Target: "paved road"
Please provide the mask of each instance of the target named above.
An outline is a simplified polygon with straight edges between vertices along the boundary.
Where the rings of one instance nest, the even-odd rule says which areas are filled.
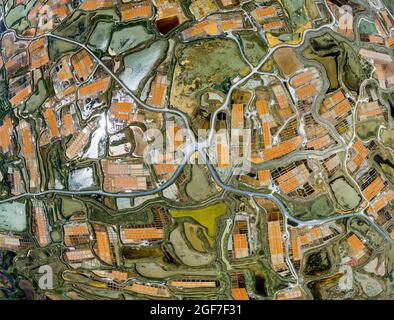
[[[167,112],[180,117],[189,131],[189,138],[191,142],[187,147],[187,151],[184,158],[174,174],[170,179],[157,188],[145,191],[139,191],[127,193],[110,193],[102,190],[80,191],[73,191],[52,189],[40,192],[34,193],[29,192],[0,201],[2,203],[20,199],[26,197],[32,197],[50,194],[81,195],[99,195],[117,197],[134,197],[150,195],[154,194],[164,189],[174,183],[186,163],[194,151],[198,150],[203,158],[213,178],[218,185],[225,190],[254,197],[266,198],[271,200],[276,203],[282,212],[288,219],[297,223],[303,226],[307,225],[312,226],[349,217],[359,217],[370,222],[384,238],[391,243],[394,242],[386,233],[362,212],[358,212],[350,214],[326,218],[327,219],[303,221],[292,216],[280,200],[273,195],[250,191],[241,190],[225,184],[221,181],[209,160],[204,149],[211,146],[214,135],[214,131],[215,121],[219,113],[228,107],[233,91],[240,85],[244,83],[257,73],[259,73],[259,69],[264,65],[275,51],[281,48],[297,48],[305,44],[306,38],[309,33],[316,33],[326,29],[331,29],[335,23],[335,19],[330,10],[328,10],[331,16],[332,22],[319,28],[306,30],[303,34],[302,41],[298,44],[293,45],[289,44],[282,44],[269,49],[268,53],[248,75],[242,78],[231,86],[224,102],[213,114],[210,127],[211,131],[206,141],[197,143],[189,124],[188,118],[183,112],[170,108],[159,109],[147,104],[134,94],[97,56],[85,45],[71,39],[66,38],[50,33],[38,37],[50,37],[79,46],[87,51],[108,74],[142,107],[153,112]],[[19,36],[15,33],[18,39],[25,40],[31,40],[34,38],[24,38]]]
[[[321,224],[346,218],[354,217],[358,217],[370,223],[385,239],[391,243],[394,243],[394,240],[375,223],[371,218],[366,215],[363,211],[349,214],[339,215],[322,219],[317,219],[305,221],[292,216],[287,209],[283,204],[275,195],[271,194],[262,193],[255,191],[250,191],[238,189],[228,185],[224,184],[218,176],[215,170],[209,161],[206,161],[206,164],[210,172],[212,177],[219,186],[225,190],[240,194],[261,198],[269,199],[276,203],[280,209],[283,214],[290,220],[302,226],[310,226],[321,225]],[[203,150],[199,150],[204,160],[207,156]]]
[[[135,197],[151,195],[155,194],[168,187],[174,183],[183,169],[191,154],[187,154],[184,158],[171,178],[157,188],[144,191],[134,191],[130,192],[116,193],[106,192],[102,190],[95,190],[73,191],[57,189],[50,189],[40,192],[32,193],[34,192],[28,192],[1,200],[0,204],[7,202],[13,201],[27,197],[37,197],[50,194],[71,195],[81,195],[79,196],[88,195],[98,195],[114,197]]]

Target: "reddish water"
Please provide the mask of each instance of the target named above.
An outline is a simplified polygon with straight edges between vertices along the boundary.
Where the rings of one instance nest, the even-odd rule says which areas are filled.
[[[156,22],[156,25],[158,29],[161,34],[165,35],[175,28],[179,25],[179,20],[177,16],[173,16],[175,17],[172,17],[161,19]]]

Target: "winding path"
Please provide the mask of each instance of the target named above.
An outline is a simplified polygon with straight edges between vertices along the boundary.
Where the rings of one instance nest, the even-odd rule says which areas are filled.
[[[55,39],[73,44],[86,50],[109,75],[144,109],[154,112],[158,112],[163,113],[167,112],[180,117],[184,123],[188,131],[190,142],[184,150],[185,156],[172,177],[164,183],[153,189],[145,191],[140,191],[125,193],[112,193],[101,190],[70,191],[66,190],[51,189],[35,193],[28,192],[23,194],[0,200],[0,204],[6,202],[13,201],[27,197],[34,197],[52,194],[75,195],[98,195],[116,197],[134,197],[152,195],[159,192],[174,183],[192,154],[196,152],[199,152],[208,168],[212,177],[221,188],[227,191],[254,197],[270,199],[278,206],[287,219],[292,221],[302,226],[313,226],[332,221],[353,217],[358,217],[368,222],[390,243],[394,243],[394,240],[385,232],[370,218],[362,211],[354,213],[330,217],[329,218],[304,221],[292,216],[284,205],[277,197],[272,194],[268,194],[255,191],[247,191],[233,187],[222,182],[217,173],[210,162],[205,149],[210,148],[214,137],[214,130],[216,119],[219,113],[228,107],[233,91],[239,86],[246,82],[256,74],[259,74],[259,70],[270,58],[275,51],[281,48],[297,48],[303,46],[309,33],[317,33],[325,29],[331,29],[335,24],[335,18],[330,10],[328,10],[331,16],[332,22],[315,29],[309,29],[305,31],[302,36],[302,41],[298,44],[281,44],[269,49],[267,53],[256,67],[252,67],[250,73],[233,84],[230,88],[223,103],[214,113],[211,119],[209,136],[205,141],[197,142],[189,123],[187,116],[182,112],[173,108],[165,108],[159,109],[149,105],[136,96],[87,46],[71,39],[59,36],[50,32],[33,38],[27,38],[21,37],[14,32],[17,39],[29,41],[43,37],[50,37]],[[310,152],[308,153],[299,153],[304,156],[312,155],[321,156]],[[335,148],[330,152],[335,152],[339,150]],[[297,157],[298,153],[292,156]]]

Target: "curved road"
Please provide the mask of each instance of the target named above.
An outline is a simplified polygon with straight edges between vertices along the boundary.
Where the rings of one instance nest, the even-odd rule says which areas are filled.
[[[210,162],[204,149],[211,146],[214,133],[215,120],[220,112],[228,107],[232,93],[238,86],[244,83],[257,73],[275,51],[281,48],[297,48],[305,44],[307,34],[318,32],[326,28],[331,29],[335,24],[335,18],[329,9],[332,20],[330,24],[322,26],[316,29],[310,29],[305,31],[302,36],[302,41],[298,44],[293,45],[289,44],[281,44],[269,49],[267,54],[249,74],[242,78],[231,86],[224,102],[214,113],[211,120],[210,131],[208,138],[204,141],[197,143],[192,130],[191,130],[187,116],[182,112],[172,108],[168,108],[159,109],[147,104],[134,94],[97,56],[85,45],[73,40],[49,33],[41,36],[50,37],[76,45],[86,50],[109,75],[143,108],[153,112],[167,112],[181,117],[185,125],[189,132],[189,138],[191,142],[187,147],[185,152],[185,156],[172,177],[167,181],[155,189],[126,193],[110,193],[102,190],[80,191],[74,191],[50,189],[45,191],[34,193],[29,192],[16,196],[11,197],[0,201],[0,204],[6,202],[17,200],[26,197],[32,197],[50,194],[81,195],[99,195],[117,197],[134,197],[150,195],[157,193],[174,183],[186,163],[194,152],[199,151],[213,178],[218,185],[225,190],[249,196],[269,199],[276,203],[286,218],[299,224],[311,226],[350,217],[359,217],[371,223],[384,238],[391,243],[394,242],[375,222],[362,212],[359,212],[317,220],[302,221],[292,216],[280,200],[272,194],[268,194],[257,192],[238,189],[223,183]],[[32,38],[24,38],[19,36],[15,33],[17,38],[23,40],[32,40]]]

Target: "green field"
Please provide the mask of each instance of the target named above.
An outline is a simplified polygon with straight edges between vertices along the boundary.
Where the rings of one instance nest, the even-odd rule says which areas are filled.
[[[374,23],[366,21],[367,20],[362,20],[359,25],[359,33],[373,34],[377,34],[377,32],[378,32]]]
[[[356,129],[357,133],[361,139],[366,140],[377,136],[379,126],[382,124],[383,119],[379,118],[375,119],[371,119],[366,121],[360,122],[356,124]]]
[[[289,17],[291,21],[292,27],[294,31],[296,30],[307,23],[308,23],[308,18],[304,9],[304,0],[283,0],[283,3],[289,15]]]
[[[333,213],[334,209],[333,205],[327,195],[321,195],[315,199],[308,201],[287,203],[287,205],[291,210],[293,215],[298,218],[302,220],[317,219],[326,217]]]
[[[243,49],[246,57],[253,66],[256,66],[261,59],[263,58],[267,51],[267,49],[263,41],[256,31],[255,33],[241,34],[240,33],[240,37]]]
[[[335,197],[340,206],[348,210],[354,209],[357,207],[361,200],[360,196],[352,186],[348,184],[346,180],[343,178],[339,178],[330,184],[331,187]]]
[[[180,110],[192,116],[199,105],[201,94],[205,91],[211,89],[220,84],[227,78],[232,79],[238,76],[245,76],[250,70],[248,66],[241,58],[237,44],[233,40],[215,39],[214,40],[198,41],[187,45],[179,44],[176,48],[177,63],[175,67],[173,86],[172,84],[170,103],[175,106]]]
[[[111,36],[113,26],[113,22],[107,22],[101,21],[97,23],[95,28],[89,38],[88,44],[97,49],[105,52],[107,50]]]
[[[209,237],[213,238],[215,236],[217,227],[217,223],[216,219],[223,215],[227,213],[227,206],[223,203],[218,203],[213,205],[212,205],[205,208],[193,210],[171,210],[171,214],[174,218],[178,218],[189,217],[193,219],[200,224],[206,228],[208,233]]]
[[[384,145],[394,149],[394,129],[383,129],[381,132],[381,138],[382,142]]]

